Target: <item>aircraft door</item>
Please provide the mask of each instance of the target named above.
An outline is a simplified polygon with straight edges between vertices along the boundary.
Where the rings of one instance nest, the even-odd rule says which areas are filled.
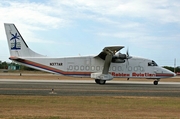
[[[74,70],[74,62],[67,62],[67,71],[70,72]]]
[[[84,64],[85,68],[85,72],[86,70],[87,72],[91,70],[91,59],[90,58],[86,58]]]
[[[144,72],[144,62],[139,62],[138,69],[138,71],[139,73]]]

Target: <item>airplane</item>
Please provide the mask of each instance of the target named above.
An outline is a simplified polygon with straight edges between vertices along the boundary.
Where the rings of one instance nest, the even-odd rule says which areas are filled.
[[[162,67],[158,66],[156,62],[154,60],[143,58],[138,57],[130,56],[128,50],[127,50],[126,54],[123,54],[119,52],[120,50],[124,48],[124,46],[109,46],[104,48],[98,55],[94,56],[83,56],[75,57],[55,58],[47,57],[47,56],[39,54],[30,49],[18,30],[14,24],[6,23],[4,23],[5,31],[6,32],[10,55],[9,59],[15,62],[35,69],[44,71],[52,73],[64,75],[68,76],[83,77],[90,77],[95,80],[95,83],[100,84],[105,84],[107,80],[108,81],[111,80],[115,77],[116,78],[138,78],[153,79],[154,81],[153,85],[157,85],[161,78],[167,78],[176,76],[176,74]]]

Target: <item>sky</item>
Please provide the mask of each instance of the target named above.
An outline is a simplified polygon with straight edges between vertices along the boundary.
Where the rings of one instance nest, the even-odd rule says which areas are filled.
[[[126,47],[120,51],[125,54],[128,48],[130,56],[138,56],[154,60],[161,66],[174,66],[174,62],[176,58],[176,66],[180,66],[180,0],[0,0],[0,45],[1,49],[0,56],[0,60],[10,62],[9,57],[9,52],[4,27],[4,23],[14,23],[30,48],[38,53],[52,57],[88,56],[97,55],[101,52],[104,47],[111,46],[124,46]]]

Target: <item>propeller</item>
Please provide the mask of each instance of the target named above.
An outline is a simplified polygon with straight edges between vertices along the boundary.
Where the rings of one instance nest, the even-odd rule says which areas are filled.
[[[127,61],[126,66],[126,68],[128,64],[129,66],[129,62],[128,59],[133,58],[129,55],[129,51],[127,48],[126,54],[122,54],[120,51],[115,53],[115,55],[113,57],[112,61],[117,62],[118,62],[124,63],[125,61],[126,59]],[[123,62],[123,61],[124,61],[124,62]]]
[[[126,55],[126,61],[127,59],[126,67],[126,69],[128,64],[129,66],[129,62],[128,59],[132,58],[129,54],[129,48],[127,48]]]

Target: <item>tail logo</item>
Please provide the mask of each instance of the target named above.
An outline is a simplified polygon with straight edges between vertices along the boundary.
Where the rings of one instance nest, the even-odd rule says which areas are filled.
[[[18,38],[20,37],[17,33],[13,34],[11,33],[12,38],[9,40],[12,41],[11,44],[11,50],[20,50],[21,48],[21,43],[17,41],[21,39]]]

